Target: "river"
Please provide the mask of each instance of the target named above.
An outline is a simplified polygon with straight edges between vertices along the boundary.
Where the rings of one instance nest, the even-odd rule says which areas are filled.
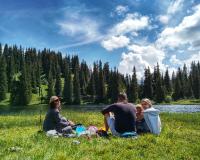
[[[153,107],[158,109],[162,112],[179,113],[187,113],[200,112],[200,105],[153,105]],[[104,105],[74,105],[72,106],[67,106],[67,108],[75,109],[83,111],[90,111],[94,110],[96,111],[100,110],[106,106]]]

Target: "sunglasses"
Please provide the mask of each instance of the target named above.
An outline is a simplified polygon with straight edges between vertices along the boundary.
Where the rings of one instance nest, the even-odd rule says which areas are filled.
[[[55,100],[53,101],[55,102],[59,102],[61,100],[57,99]]]

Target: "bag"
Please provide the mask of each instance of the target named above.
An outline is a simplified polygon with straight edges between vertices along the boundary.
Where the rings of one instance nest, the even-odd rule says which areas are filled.
[[[75,130],[77,135],[80,136],[82,133],[86,131],[86,128],[82,125],[78,125],[80,126],[77,126]]]
[[[102,129],[98,130],[96,131],[98,132],[96,132],[99,137],[103,137],[108,138],[109,136],[105,130],[100,130]]]

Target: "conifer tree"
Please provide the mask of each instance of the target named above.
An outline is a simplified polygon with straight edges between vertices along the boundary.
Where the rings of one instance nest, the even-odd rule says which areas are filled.
[[[138,88],[137,79],[135,66],[134,65],[133,72],[133,73],[130,86],[130,96],[129,101],[132,102],[136,102],[136,101],[138,98]]]
[[[1,53],[1,45],[0,47],[0,101],[6,99],[7,87],[7,81],[6,66],[6,61],[4,57]]]
[[[116,69],[115,67],[114,70],[114,71],[111,78],[109,84],[110,82],[111,88],[111,92],[110,90],[111,98],[111,103],[113,103],[117,101],[119,93],[120,93],[119,82],[119,74],[117,70]]]
[[[72,104],[73,100],[73,84],[71,70],[69,67],[69,62],[66,61],[65,69],[64,82],[63,97],[66,104]]]
[[[145,69],[145,74],[144,72],[145,76],[143,90],[143,99],[144,97],[152,99],[153,98],[153,94],[152,81],[152,77],[150,72],[150,68],[148,67],[149,68]]]
[[[50,68],[48,76],[48,88],[47,95],[48,101],[50,98],[50,97],[55,95],[54,88],[54,81],[51,68]]]
[[[94,76],[92,72],[91,75],[89,83],[87,88],[87,92],[91,97],[91,101],[94,102],[95,102],[95,97],[96,93],[95,89],[95,85]]]
[[[55,87],[55,92],[56,96],[61,96],[62,95],[62,91],[61,78],[61,71],[59,65],[57,68],[56,78]]]
[[[29,73],[26,69],[27,67],[25,63],[25,61],[23,67],[21,74],[20,79],[19,77],[20,83],[20,87],[19,91],[20,95],[19,103],[18,104],[22,105],[26,105],[30,103],[32,95],[31,85],[30,76],[28,75]]]
[[[3,53],[2,50],[2,46],[0,42],[0,57]]]
[[[108,83],[109,81],[109,63],[108,62],[104,64],[103,68],[104,78],[105,76],[104,80],[105,78],[105,83]]]
[[[164,79],[164,83],[166,90],[167,94],[169,95],[171,92],[172,91],[170,79],[168,69],[168,67],[165,73]]]
[[[97,93],[98,101],[97,99],[98,103],[102,103],[105,102],[106,93],[105,92],[105,83],[102,67],[102,63],[103,62],[99,61],[99,81]]]
[[[10,103],[13,105],[19,105],[20,97],[20,86],[21,88],[20,83],[18,76],[16,75],[14,75],[12,81],[12,83],[10,84],[12,84],[10,92]]]
[[[14,58],[12,53],[12,49],[10,46],[9,48],[7,44],[5,44],[3,52],[3,54],[6,60],[7,66],[6,64],[7,68],[7,73],[8,87],[8,91],[10,91],[11,87],[11,83],[13,76],[15,73],[14,69],[15,71]]]
[[[181,86],[179,78],[177,77],[175,81],[175,85],[174,92],[172,96],[173,99],[176,100],[180,99],[181,97]]]
[[[156,78],[155,76],[155,98],[156,102],[161,103],[163,100],[164,102],[165,96],[164,86],[162,86],[162,79],[159,67],[159,66],[157,63],[155,74]]]
[[[74,104],[80,104],[81,103],[80,88],[79,73],[79,65],[78,61],[77,61],[74,67],[74,76],[73,83],[73,87],[74,93],[73,91],[74,95]]]

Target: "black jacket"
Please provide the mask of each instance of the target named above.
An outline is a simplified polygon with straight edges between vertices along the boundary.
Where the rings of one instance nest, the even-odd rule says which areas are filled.
[[[68,120],[64,119],[60,114],[59,111],[58,111],[54,109],[49,109],[49,110],[46,115],[43,125],[43,129],[44,131],[55,130],[59,132],[62,132],[62,129],[68,126],[69,126],[69,124]]]

